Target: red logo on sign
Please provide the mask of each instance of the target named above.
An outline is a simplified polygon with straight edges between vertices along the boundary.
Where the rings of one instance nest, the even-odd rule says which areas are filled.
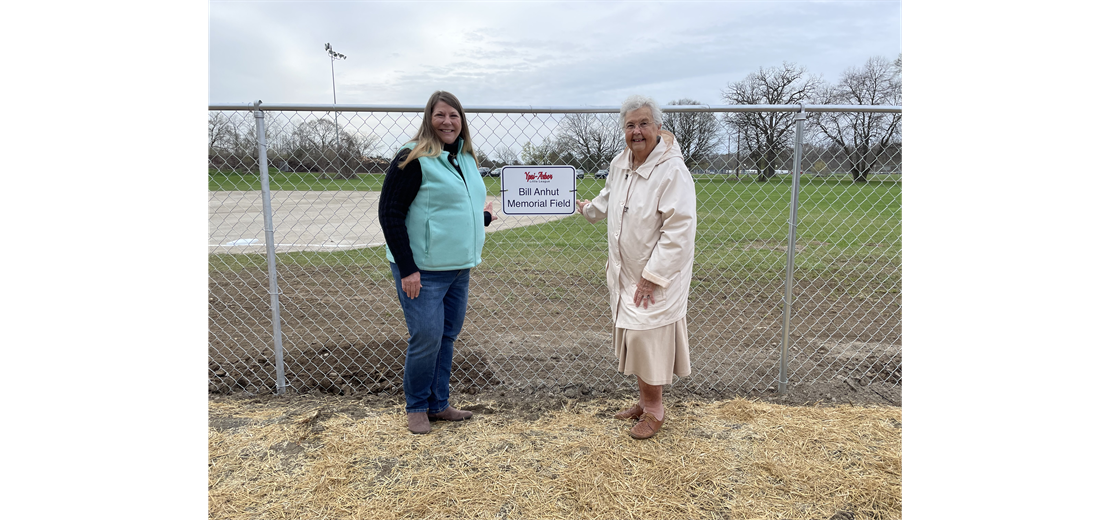
[[[535,173],[528,172],[524,172],[526,182],[527,181],[540,180],[550,180],[553,178],[552,174],[540,171]]]

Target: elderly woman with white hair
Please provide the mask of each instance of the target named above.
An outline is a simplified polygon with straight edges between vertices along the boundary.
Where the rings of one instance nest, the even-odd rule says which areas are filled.
[[[685,377],[691,373],[686,315],[693,263],[696,226],[696,199],[693,181],[673,134],[661,129],[662,111],[653,99],[634,94],[622,103],[619,120],[625,136],[626,148],[611,161],[605,186],[595,199],[577,201],[579,211],[591,224],[606,219],[608,247],[606,276],[614,325],[613,345],[620,373],[637,376],[639,402],[614,416],[619,419],[636,419],[629,435],[640,440],[656,435],[665,420],[662,386],[672,384],[674,375]]]

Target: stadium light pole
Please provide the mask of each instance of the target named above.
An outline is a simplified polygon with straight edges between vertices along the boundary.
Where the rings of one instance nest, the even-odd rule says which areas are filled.
[[[333,50],[330,43],[325,43],[325,49],[329,54],[331,61],[331,71],[333,91],[333,109],[337,103],[334,73],[334,62],[338,59],[346,59],[346,56]],[[333,110],[335,126],[336,140],[336,148],[337,160],[339,157],[340,142],[338,128],[338,115],[337,111]],[[342,172],[337,172],[338,176],[342,177]]]

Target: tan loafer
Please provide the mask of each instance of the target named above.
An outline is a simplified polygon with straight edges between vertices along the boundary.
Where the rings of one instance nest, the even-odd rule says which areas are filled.
[[[474,413],[470,411],[459,410],[449,406],[449,407],[440,412],[433,414],[427,414],[428,418],[433,421],[445,420],[450,421],[458,421],[470,419]]]
[[[664,421],[655,418],[653,414],[645,411],[641,416],[639,421],[634,425],[630,431],[630,435],[636,439],[646,439],[651,437],[659,431]]]
[[[428,414],[423,412],[419,412],[417,413],[407,413],[408,430],[414,434],[426,434],[430,432],[430,424]]]
[[[642,407],[637,403],[631,407],[614,415],[614,418],[623,420],[628,419],[638,419],[644,411]]]

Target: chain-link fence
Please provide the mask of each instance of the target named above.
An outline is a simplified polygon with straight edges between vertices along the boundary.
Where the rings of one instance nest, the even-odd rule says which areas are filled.
[[[787,384],[841,381],[901,384],[901,178],[900,107],[782,106],[667,107],[664,124],[681,144],[697,188],[698,226],[688,318],[693,374],[675,385],[730,394],[785,389]],[[377,218],[377,199],[389,160],[420,125],[423,106],[267,106],[259,105],[209,106],[209,245],[210,391],[322,391],[347,393],[399,393],[407,335]],[[456,346],[453,386],[458,392],[498,386],[586,394],[628,383],[615,370],[605,275],[606,234],[603,222],[593,226],[580,216],[507,216],[503,214],[488,228],[482,264],[473,270],[467,319]],[[577,169],[577,199],[593,198],[604,185],[609,160],[625,146],[615,107],[468,107],[467,117],[490,199],[500,196],[499,167],[506,164],[571,165]]]

